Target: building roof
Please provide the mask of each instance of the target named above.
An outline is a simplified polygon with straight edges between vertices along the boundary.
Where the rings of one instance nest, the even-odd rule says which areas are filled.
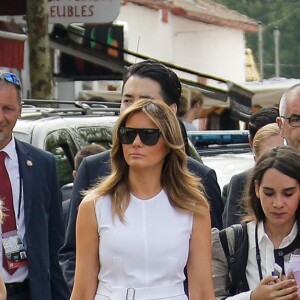
[[[214,25],[228,27],[242,30],[248,32],[258,32],[258,23],[257,21],[239,13],[213,1],[209,0],[123,0],[123,4],[126,5],[126,3],[131,3],[147,7],[154,9],[161,9],[166,10],[173,14],[173,15],[177,15],[187,19]]]
[[[23,42],[27,39],[27,35],[26,34],[23,30],[21,26],[17,24],[12,22],[4,21],[0,20],[0,38],[2,39],[19,41]]]

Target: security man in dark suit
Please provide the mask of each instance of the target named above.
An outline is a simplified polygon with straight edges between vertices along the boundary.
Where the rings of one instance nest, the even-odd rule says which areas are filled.
[[[69,299],[70,294],[62,273],[58,259],[58,251],[63,242],[64,232],[61,209],[61,197],[57,177],[55,159],[53,155],[14,138],[12,131],[21,113],[21,88],[20,81],[15,74],[7,72],[0,72],[0,170],[1,178],[0,195],[5,214],[1,229],[2,246],[0,252],[0,263],[7,293],[7,300],[64,300]]]
[[[181,89],[181,84],[176,74],[171,70],[160,63],[150,60],[148,60],[132,65],[125,74],[123,80],[122,100],[120,109],[121,113],[133,103],[141,99],[150,99],[161,100],[168,104],[175,114],[180,103]],[[70,289],[72,289],[73,285],[75,269],[76,245],[76,236],[75,232],[77,212],[78,207],[83,197],[81,191],[89,188],[97,179],[110,174],[110,150],[102,153],[94,155],[84,159],[81,164],[75,179],[70,205],[69,217],[66,234],[65,243],[60,252],[60,262],[67,282]],[[220,189],[217,180],[215,171],[195,160],[189,157],[188,162],[189,170],[201,178],[204,186],[206,195],[211,207],[211,219],[213,227],[222,228],[222,218],[223,204]]]

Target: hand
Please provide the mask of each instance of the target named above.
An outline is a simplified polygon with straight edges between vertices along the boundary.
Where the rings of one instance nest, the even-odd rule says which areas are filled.
[[[292,271],[291,273],[286,276],[285,275],[281,276],[284,278],[282,278],[283,280],[290,279],[294,279],[294,275]],[[295,300],[300,300],[300,293],[299,295],[300,289],[298,285],[297,288],[298,295],[294,298],[292,299]],[[297,285],[297,283],[295,284]]]
[[[296,283],[294,279],[289,279],[283,278],[283,280],[278,279],[278,277],[274,276],[268,276],[262,280],[256,288],[252,291],[251,296],[251,300],[298,300],[297,287]]]

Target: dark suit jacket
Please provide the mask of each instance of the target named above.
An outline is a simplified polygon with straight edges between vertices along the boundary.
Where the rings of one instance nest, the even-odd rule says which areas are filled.
[[[71,200],[65,242],[60,252],[60,260],[66,281],[70,289],[72,289],[75,269],[75,262],[76,236],[75,231],[78,206],[83,198],[79,191],[85,190],[92,185],[96,183],[97,179],[109,175],[111,170],[110,151],[106,151],[99,154],[97,154],[84,158],[80,165],[79,169],[75,178]],[[189,170],[202,179],[211,208],[211,216],[212,226],[221,229],[222,227],[222,222],[223,202],[222,202],[220,189],[217,180],[215,171],[193,159],[189,157],[188,160],[188,166]]]
[[[240,223],[240,219],[242,214],[243,207],[243,196],[248,178],[251,174],[253,169],[247,169],[247,170],[233,176],[230,181],[227,188],[227,197],[224,208],[223,217],[223,224],[224,228],[234,224]]]
[[[64,233],[63,228],[61,208],[61,196],[57,178],[55,159],[50,153],[43,151],[23,142],[16,140],[16,148],[18,156],[20,169],[20,175],[23,182],[24,200],[25,232],[25,236],[27,248],[28,266],[31,300],[62,300],[69,299],[70,294],[62,273],[59,263],[58,254],[59,249],[63,243]]]

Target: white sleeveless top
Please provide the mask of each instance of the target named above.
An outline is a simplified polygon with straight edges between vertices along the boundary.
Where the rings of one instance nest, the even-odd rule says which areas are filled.
[[[170,203],[166,193],[163,189],[159,194],[148,200],[141,200],[131,195],[129,205],[125,212],[125,222],[121,222],[118,216],[112,217],[111,206],[111,197],[107,195],[96,200],[95,207],[98,225],[100,270],[98,278],[99,282],[98,290],[95,299],[126,299],[123,294],[107,294],[107,290],[111,291],[123,289],[128,295],[128,288],[137,289],[135,300],[144,299],[167,298],[176,296],[176,299],[187,299],[181,291],[185,278],[183,270],[187,262],[190,238],[192,232],[193,214],[174,208]],[[171,290],[179,290],[173,286],[180,287],[179,295],[169,295],[167,291],[169,286]],[[154,287],[155,292],[144,293],[145,288]],[[160,287],[162,292],[160,296]]]

